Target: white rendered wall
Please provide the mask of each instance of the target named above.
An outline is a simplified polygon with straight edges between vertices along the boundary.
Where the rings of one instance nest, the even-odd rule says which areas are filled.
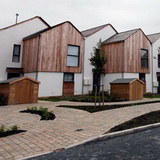
[[[160,39],[157,40],[157,41],[152,44],[153,59],[153,82],[156,81],[157,81],[157,72],[160,72],[160,68],[158,68],[158,47],[160,47]],[[153,93],[157,93],[157,87],[154,87],[153,85]]]
[[[78,95],[82,94],[82,73],[75,73],[74,77],[75,75],[74,80],[74,95]]]
[[[63,89],[63,73],[51,72],[38,72],[38,79],[36,80],[40,81],[39,92],[39,97],[55,96],[61,96],[63,92],[62,93]]]
[[[39,90],[39,97],[56,96],[62,96],[63,90],[63,79],[64,73],[52,72],[38,72],[38,76],[37,74],[38,79],[36,80],[40,81]],[[75,73],[74,78],[74,95],[77,95],[82,94],[82,73]],[[25,73],[24,76],[27,76],[31,78],[36,79],[36,74],[35,72],[33,73]]]
[[[30,73],[24,73],[24,76],[26,76],[36,80],[36,73],[34,72]]]
[[[111,82],[118,78],[122,78],[122,73],[114,73],[110,74],[105,74],[105,76],[103,76],[103,78],[104,90],[107,91],[109,90],[110,92],[110,82]]]
[[[22,39],[25,37],[41,30],[47,28],[47,24],[46,26],[39,18],[35,18],[33,19],[20,24],[14,26],[7,29],[0,30],[0,81],[2,80],[6,80],[7,78],[6,67],[10,67],[21,68],[22,52],[23,48],[22,43]],[[12,62],[13,48],[14,44],[16,44],[21,45],[20,60],[20,62]]]
[[[104,81],[103,79],[104,88],[105,90],[109,90],[110,92],[110,82],[114,81],[115,79],[122,78],[122,73],[115,73],[113,74],[105,74],[104,79],[103,77]],[[152,92],[152,85],[151,85],[152,83],[151,74],[146,74],[146,92]],[[123,78],[138,78],[139,80],[139,73],[123,73]]]
[[[110,26],[106,26],[106,27],[90,36],[85,38],[85,44],[84,61],[84,79],[90,79],[91,83],[91,85],[85,86],[83,86],[83,93],[86,94],[94,88],[92,88],[93,84],[93,77],[92,68],[93,68],[90,64],[89,58],[90,60],[91,56],[91,52],[93,52],[93,48],[95,47],[101,38],[102,42],[115,34],[116,34],[115,30]]]

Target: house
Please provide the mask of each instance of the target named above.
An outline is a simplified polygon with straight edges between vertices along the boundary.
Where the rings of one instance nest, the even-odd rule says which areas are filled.
[[[107,62],[104,67],[105,69],[105,73],[103,79],[105,90],[109,90],[111,88],[110,87],[109,83],[114,80],[118,78],[137,78],[145,82],[146,83],[146,87],[144,87],[144,92],[152,92],[152,78],[151,68],[152,70],[151,61],[151,42],[141,29],[133,29],[135,30],[131,30],[115,34],[110,38],[104,41],[103,43],[103,47],[107,61]]]
[[[80,31],[70,22],[66,21],[66,22],[61,23],[52,27],[33,34],[28,36],[23,39],[23,60],[22,64],[24,75],[32,78],[37,80],[41,82],[39,90],[39,97],[53,96],[68,95],[73,95],[82,94],[82,68],[83,58],[84,42],[84,38]]]
[[[22,59],[22,52],[23,48],[22,39],[28,35],[32,34],[43,29],[51,27],[42,19],[43,18],[37,16],[27,20],[21,22],[10,26],[5,28],[0,29],[0,49],[1,47],[0,56],[0,81],[1,81],[14,77],[18,77],[23,76],[23,70],[21,65]]]
[[[152,47],[151,52],[152,53],[151,62],[153,66],[152,70],[151,71],[153,75],[152,77],[153,85],[153,91],[151,92],[156,93],[160,93],[160,33],[154,33],[156,34],[151,34],[147,36],[151,42],[152,43]]]
[[[85,38],[85,44],[84,57],[84,61],[83,80],[83,94],[88,94],[90,90],[91,92],[93,89],[93,87],[96,82],[96,78],[94,74],[93,76],[92,68],[93,68],[90,64],[91,52],[92,54],[93,50],[97,45],[97,44],[101,38],[101,41],[103,41],[107,39],[116,34],[117,34],[117,32],[111,24],[106,24],[104,25],[103,25],[89,29],[82,31],[82,33]]]

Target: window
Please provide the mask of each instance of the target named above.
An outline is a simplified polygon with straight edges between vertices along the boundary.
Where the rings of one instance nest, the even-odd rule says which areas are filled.
[[[139,73],[139,79],[143,81],[144,83],[146,81],[145,74],[146,73]]]
[[[20,60],[20,53],[21,45],[14,45],[13,54],[12,62],[19,62]]]
[[[140,54],[141,56],[141,67],[144,68],[148,68],[148,50],[142,49],[141,50]]]
[[[74,73],[64,73],[64,82],[74,82]]]
[[[76,46],[68,45],[68,49],[67,60],[67,66],[76,67],[78,67],[79,63],[79,46]]]
[[[160,54],[158,54],[158,68],[160,68]]]

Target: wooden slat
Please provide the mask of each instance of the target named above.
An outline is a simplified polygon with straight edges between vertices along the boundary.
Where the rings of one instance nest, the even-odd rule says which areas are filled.
[[[150,66],[147,68],[143,68],[141,67],[141,63],[140,50],[143,49],[147,49],[148,51],[148,60],[150,56],[150,43],[148,39],[146,37],[141,30],[139,30],[136,32],[128,38],[123,42],[118,42],[110,44],[104,44],[103,48],[107,59],[107,63],[105,65],[105,72],[108,73],[123,73],[121,72],[130,73],[149,73],[150,71]],[[148,62],[148,66],[150,63],[150,59]]]
[[[24,41],[23,54],[24,52],[23,58],[23,62],[24,72],[34,72],[38,70],[38,71],[43,72],[75,72],[80,73],[82,72],[83,48],[83,44],[84,40],[83,37],[70,23],[66,22],[42,33],[41,34],[39,44],[39,49],[38,46],[38,38],[40,37],[35,38],[31,39],[33,38]],[[78,67],[67,67],[67,50],[68,44],[80,46],[79,65]],[[38,65],[36,65],[37,63],[36,57],[38,56]]]

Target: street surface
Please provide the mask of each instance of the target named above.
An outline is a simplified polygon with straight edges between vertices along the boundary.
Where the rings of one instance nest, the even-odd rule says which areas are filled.
[[[160,160],[160,127],[144,131],[139,132],[132,134],[114,138],[107,140],[102,140],[94,142],[90,142],[86,144],[75,147],[65,150],[41,156],[34,158],[29,159],[32,160]]]

